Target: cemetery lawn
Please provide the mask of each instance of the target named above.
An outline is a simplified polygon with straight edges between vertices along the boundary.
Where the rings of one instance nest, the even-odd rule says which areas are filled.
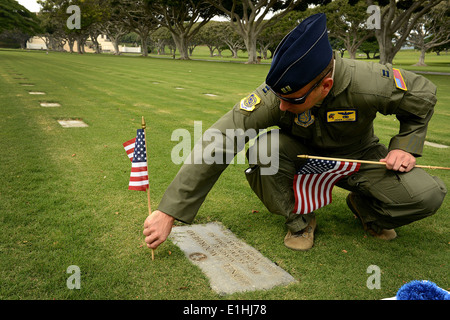
[[[380,241],[366,235],[345,204],[346,191],[335,187],[333,203],[317,211],[318,228],[314,248],[307,252],[294,252],[284,246],[283,241],[286,231],[283,218],[269,213],[250,189],[244,176],[245,164],[231,164],[212,190],[198,214],[195,223],[220,222],[237,236],[292,275],[297,283],[268,290],[220,296],[210,289],[208,280],[171,241],[167,241],[156,250],[154,262],[142,236],[143,222],[148,214],[146,193],[127,190],[131,164],[121,144],[134,137],[143,115],[147,122],[152,209],[156,209],[163,194],[180,167],[171,161],[171,150],[179,141],[171,141],[172,131],[180,128],[187,129],[193,135],[194,121],[202,121],[204,131],[263,81],[269,69],[267,64],[256,65],[104,55],[0,50],[0,227],[0,299],[58,299],[123,299],[127,300],[170,299],[269,299],[278,300],[321,299],[380,299],[394,296],[402,285],[412,280],[430,280],[449,291],[450,202],[448,196],[438,213],[431,217],[397,229],[398,238],[390,242]],[[450,75],[425,75],[438,86],[438,101],[426,140],[450,146]],[[450,166],[450,148],[442,149],[425,146],[423,158],[418,159],[418,164]],[[398,120],[380,115],[376,120],[376,133],[384,144],[398,132]],[[369,290],[367,268],[376,264],[381,270],[381,288]],[[66,286],[70,275],[65,271],[74,264],[81,270],[81,288],[71,290]],[[62,128],[56,120],[79,119],[88,124],[88,128]],[[449,70],[450,56],[442,55],[430,68]],[[400,53],[394,62],[406,68],[417,61]],[[450,171],[432,171],[437,175],[450,187]],[[60,102],[61,107],[41,107],[40,102]],[[30,95],[27,91],[43,91],[45,95]],[[21,84],[35,84],[29,88]]]

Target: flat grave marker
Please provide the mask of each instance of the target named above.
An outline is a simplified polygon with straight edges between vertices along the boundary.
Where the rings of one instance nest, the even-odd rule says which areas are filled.
[[[226,229],[219,223],[210,223],[203,225],[194,225],[173,227],[170,238],[185,254],[188,259],[205,273],[209,279],[211,288],[219,294],[223,295],[238,292],[270,289],[279,285],[286,285],[296,281],[291,275],[264,256],[254,248],[240,240],[230,231]]]
[[[58,120],[58,123],[64,128],[85,127],[88,127],[88,125],[81,120]]]
[[[42,102],[41,101],[40,106],[45,107],[60,107],[62,106],[58,103],[50,102]]]

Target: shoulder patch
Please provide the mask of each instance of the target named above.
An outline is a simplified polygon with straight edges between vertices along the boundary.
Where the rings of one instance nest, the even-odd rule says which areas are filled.
[[[407,91],[406,83],[405,82],[401,73],[399,69],[397,69],[393,68],[393,74],[395,82],[397,88],[402,90]]]
[[[260,98],[257,94],[253,93],[248,96],[240,101],[240,109],[245,111],[249,111],[249,112],[253,111],[256,107],[258,105],[261,103],[261,99]]]

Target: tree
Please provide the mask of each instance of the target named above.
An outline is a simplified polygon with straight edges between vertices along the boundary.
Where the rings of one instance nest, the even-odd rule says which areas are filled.
[[[150,38],[157,48],[157,54],[160,55],[165,55],[165,47],[168,46],[171,50],[171,52],[174,47],[176,47],[170,32],[167,28],[163,27],[161,27],[158,29],[150,35]]]
[[[92,0],[88,1],[82,0],[42,0],[37,2],[42,5],[41,14],[45,15],[46,25],[47,31],[51,31],[51,35],[61,36],[63,33],[70,46],[70,52],[73,52],[73,46],[76,40],[77,46],[77,50],[80,54],[84,53],[84,46],[92,31],[92,28],[96,28],[100,22],[104,20],[107,16],[107,0]],[[71,5],[75,5],[79,7],[81,16],[80,23],[80,28],[69,28],[67,25],[67,20],[70,16],[67,12],[67,8]]]
[[[228,30],[226,30],[227,22],[209,21],[199,32],[196,37],[200,43],[206,45],[209,49],[210,53],[210,57],[213,57],[215,50],[220,50],[219,48],[223,46],[224,42],[223,38]]]
[[[409,34],[422,16],[430,11],[435,6],[442,2],[444,0],[381,0],[377,1],[373,0],[366,0],[367,5],[380,5],[381,9],[380,24],[380,28],[375,30],[375,35],[379,44],[380,52],[380,64],[392,63],[396,54],[404,44]],[[397,35],[401,30],[401,35],[397,37]]]
[[[28,10],[24,7],[14,0],[2,0],[0,3],[0,33],[7,31],[19,31],[26,34],[30,35],[34,35],[40,31],[40,22],[36,15]]]
[[[331,36],[342,40],[345,47],[349,54],[351,59],[355,59],[357,50],[366,40],[374,35],[374,31],[367,28],[366,22],[368,17],[367,12],[367,6],[364,2],[360,2],[354,5],[349,4],[348,0],[337,0],[330,3],[315,10],[325,13],[327,17],[327,26]]]
[[[246,48],[243,40],[241,36],[233,29],[229,23],[227,23],[223,25],[223,31],[221,34],[221,39],[228,47],[232,53],[232,57],[236,59],[238,58],[238,51]]]
[[[448,2],[443,2],[435,7],[428,13],[423,16],[412,30],[408,37],[408,42],[418,48],[421,52],[420,58],[416,66],[426,66],[425,61],[425,53],[431,49],[437,47],[450,43],[450,6]]]
[[[267,0],[206,0],[228,16],[232,27],[243,39],[248,53],[248,59],[247,63],[252,64],[257,62],[257,38],[264,29],[274,24],[281,19],[291,11],[296,9],[301,3],[306,10],[306,4],[310,2],[318,2],[322,3],[330,1],[284,0],[285,1]],[[269,13],[273,13],[281,10],[279,14],[273,16],[270,19],[264,20]]]
[[[447,55],[449,48],[450,50],[450,43],[445,43],[447,44],[440,45],[432,48],[431,52],[437,52],[435,53],[439,56],[442,51],[445,51]]]
[[[68,6],[64,0],[38,0],[38,2],[42,7],[40,14],[42,25],[43,33],[41,37],[45,42],[48,49],[58,51],[63,51],[65,43],[68,43],[71,54],[72,52],[75,39],[73,34],[67,34],[66,21],[69,15],[64,11]]]
[[[155,21],[168,29],[171,33],[174,41],[180,53],[180,59],[185,60],[189,60],[188,45],[190,41],[209,20],[217,14],[218,11],[209,3],[204,0],[145,0],[147,5],[147,9]]]
[[[108,0],[92,0],[88,1],[82,0],[70,0],[69,4],[74,4],[80,6],[81,18],[81,24],[80,29],[71,29],[67,30],[67,34],[74,34],[77,41],[77,49],[78,53],[85,53],[84,47],[89,37],[97,37],[99,34],[98,29],[100,24],[108,18]]]
[[[39,15],[41,21],[41,25],[42,33],[39,34],[39,37],[45,42],[47,49],[51,50],[60,51],[64,50],[64,46],[66,43],[66,35],[61,24],[57,20],[53,19],[51,13],[47,11],[41,11]]]
[[[141,44],[142,55],[146,57],[148,54],[148,43],[150,32],[157,29],[159,25],[156,20],[152,17],[152,14],[147,11],[147,6],[145,0],[113,0],[113,2],[116,2],[120,9],[123,23],[127,26],[129,30],[132,30],[138,34],[140,38]]]
[[[22,49],[26,49],[26,44],[29,38],[43,31],[40,26],[40,21],[36,14],[32,13],[14,0],[2,0],[0,3],[0,39],[12,43],[19,43]]]
[[[375,36],[372,36],[372,37],[363,42],[359,48],[360,50],[366,54],[368,60],[369,58],[370,60],[370,53],[373,52],[373,56],[372,58],[374,59],[378,56],[376,56],[379,51],[379,48],[377,40]]]
[[[120,43],[122,37],[127,34],[130,30],[124,22],[124,13],[122,9],[122,3],[117,1],[111,0],[105,4],[108,9],[106,18],[102,20],[99,27],[102,33],[106,34],[106,36],[110,39],[113,46],[115,55],[120,55],[119,43]]]

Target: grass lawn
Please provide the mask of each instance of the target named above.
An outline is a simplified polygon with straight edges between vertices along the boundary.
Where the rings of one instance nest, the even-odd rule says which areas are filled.
[[[398,239],[391,242],[378,241],[366,235],[345,204],[346,191],[334,188],[334,203],[317,211],[318,227],[314,249],[307,252],[294,252],[284,247],[284,218],[269,213],[249,188],[244,176],[245,165],[230,165],[207,198],[196,219],[196,223],[219,221],[239,237],[290,273],[299,282],[269,290],[219,296],[210,289],[208,280],[198,268],[193,266],[170,240],[157,249],[155,261],[151,261],[151,251],[146,248],[142,233],[143,223],[148,213],[145,192],[128,191],[130,164],[121,144],[134,137],[144,115],[148,126],[149,166],[153,209],[180,167],[171,162],[171,150],[179,142],[170,140],[174,129],[184,128],[193,133],[194,121],[202,121],[205,130],[265,79],[270,65],[253,65],[89,54],[85,55],[1,50],[0,55],[0,200],[0,299],[182,299],[378,299],[394,296],[403,283],[418,279],[428,279],[449,290],[449,253],[450,203],[447,197],[437,215],[397,229]],[[438,87],[438,104],[429,128],[428,141],[450,145],[450,76],[427,75]],[[449,166],[450,149],[439,149],[425,146],[424,156],[418,162],[422,164]],[[376,121],[376,132],[385,144],[399,130],[395,118],[379,116]],[[369,290],[366,285],[369,265],[378,265],[381,271],[381,289]],[[68,290],[66,282],[70,275],[66,271],[73,264],[81,270],[81,289]],[[61,128],[58,119],[82,119],[89,128]],[[434,62],[431,54],[427,61],[449,68],[450,58],[444,55]],[[415,64],[410,53],[395,59],[397,65]],[[437,175],[450,187],[450,171],[433,171]],[[39,102],[58,102],[62,107],[42,108]],[[46,92],[40,96],[27,94],[30,90]]]

